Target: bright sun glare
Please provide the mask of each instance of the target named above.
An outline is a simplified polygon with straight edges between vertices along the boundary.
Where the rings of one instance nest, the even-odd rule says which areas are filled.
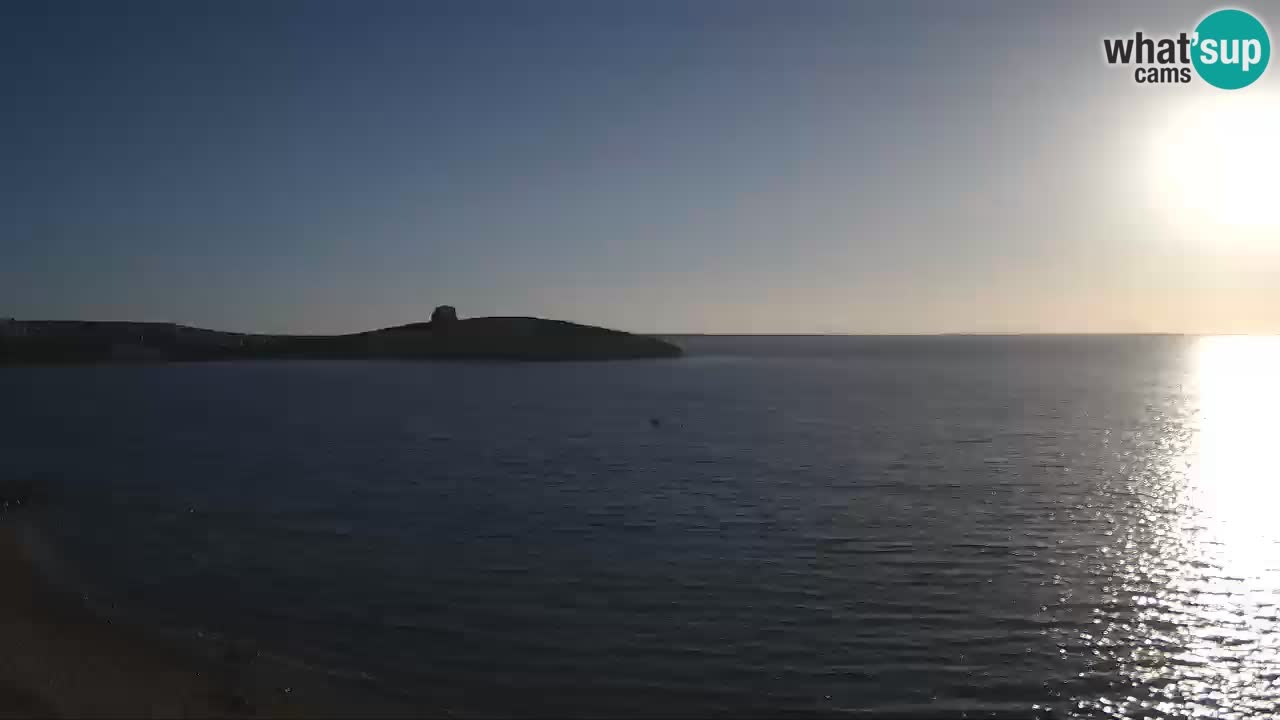
[[[1199,365],[1200,429],[1195,478],[1196,503],[1207,515],[1234,571],[1245,578],[1280,570],[1280,531],[1275,516],[1280,503],[1280,482],[1272,459],[1276,438],[1275,414],[1280,405],[1280,337],[1236,337],[1203,338],[1200,342]],[[1279,591],[1280,578],[1274,578]]]
[[[1173,113],[1152,138],[1157,206],[1180,222],[1191,222],[1193,229],[1208,231],[1221,226],[1280,227],[1280,206],[1275,193],[1277,171],[1280,166],[1280,99],[1274,94],[1247,92],[1238,95],[1218,94],[1210,98],[1201,98]]]

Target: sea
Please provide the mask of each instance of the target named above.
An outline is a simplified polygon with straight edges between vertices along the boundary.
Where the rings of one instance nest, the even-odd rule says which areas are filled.
[[[685,358],[593,363],[279,361],[0,369],[0,473],[48,485],[42,524],[50,545],[95,606],[153,626],[248,644],[441,712],[512,716],[658,716],[1258,718],[1280,713],[1280,338],[1116,336],[744,337],[680,336]]]

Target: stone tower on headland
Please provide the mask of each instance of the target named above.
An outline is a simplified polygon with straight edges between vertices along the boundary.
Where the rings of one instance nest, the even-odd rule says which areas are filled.
[[[452,306],[448,305],[441,305],[434,309],[431,316],[431,323],[434,325],[442,326],[458,321],[456,309]]]

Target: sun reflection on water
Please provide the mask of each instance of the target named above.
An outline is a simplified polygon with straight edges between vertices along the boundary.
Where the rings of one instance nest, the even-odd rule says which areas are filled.
[[[1181,479],[1167,486],[1178,497],[1162,506],[1162,528],[1133,560],[1143,579],[1126,578],[1131,587],[1144,586],[1132,596],[1132,619],[1114,623],[1123,640],[1110,648],[1140,695],[1101,701],[1091,709],[1115,716],[1248,718],[1275,717],[1280,710],[1280,514],[1280,434],[1280,337],[1215,337],[1201,339],[1195,349],[1192,383],[1184,391],[1197,412],[1187,415],[1191,439],[1182,457],[1168,458],[1168,474]]]
[[[1196,457],[1192,458],[1191,492],[1196,506],[1204,515],[1209,537],[1220,545],[1219,558],[1228,577],[1263,582],[1273,589],[1280,589],[1278,546],[1280,539],[1280,460],[1277,456],[1280,423],[1280,337],[1221,337],[1204,339],[1200,342],[1198,371],[1200,416]]]
[[[1249,716],[1258,711],[1280,711],[1280,551],[1280,475],[1277,471],[1277,418],[1280,414],[1280,337],[1218,337],[1202,339],[1198,349],[1198,432],[1188,485],[1189,500],[1197,512],[1200,531],[1195,548],[1201,556],[1190,564],[1202,571],[1189,578],[1206,622],[1191,627],[1191,654],[1207,664],[1208,676],[1221,682],[1221,687],[1209,687],[1206,698],[1217,701],[1197,710],[1216,709],[1219,716]],[[1269,708],[1252,701],[1271,702]]]

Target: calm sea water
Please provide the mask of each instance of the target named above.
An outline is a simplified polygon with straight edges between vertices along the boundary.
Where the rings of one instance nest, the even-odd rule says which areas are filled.
[[[438,707],[511,714],[893,714],[1201,717],[1265,717],[1280,705],[1280,481],[1275,462],[1280,401],[1280,343],[1254,338],[687,338],[687,359],[593,364],[283,362],[0,370],[0,470],[47,479],[58,488],[48,524],[55,544],[99,597],[153,623],[219,633],[328,667],[368,673],[380,686]]]

